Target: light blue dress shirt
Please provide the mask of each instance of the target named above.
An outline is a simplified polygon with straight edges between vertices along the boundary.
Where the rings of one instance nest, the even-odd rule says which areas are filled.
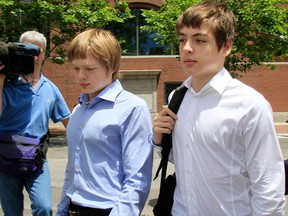
[[[150,190],[152,173],[152,163],[153,159],[152,142],[149,138],[152,134],[152,126],[151,117],[148,106],[144,100],[124,90],[118,80],[116,80],[102,91],[98,96],[89,101],[87,95],[82,94],[79,99],[79,103],[73,110],[67,129],[67,136],[69,149],[66,173],[62,196],[58,209],[57,215],[67,215],[70,199],[76,204],[87,207],[104,209],[113,208],[109,216],[135,216],[140,215],[148,196]]]

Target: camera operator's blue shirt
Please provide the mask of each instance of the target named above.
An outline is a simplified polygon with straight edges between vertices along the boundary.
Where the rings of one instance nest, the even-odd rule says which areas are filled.
[[[35,89],[28,83],[23,82],[20,77],[14,81],[5,81],[4,84],[2,96],[2,112],[0,118],[0,132],[4,133],[15,134],[36,138],[40,138],[47,133],[49,125],[49,119],[51,118],[54,123],[56,123],[70,116],[70,111],[59,90],[51,81],[41,74],[37,89]]]

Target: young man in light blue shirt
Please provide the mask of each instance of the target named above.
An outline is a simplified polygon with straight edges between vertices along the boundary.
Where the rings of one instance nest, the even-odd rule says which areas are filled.
[[[121,54],[121,48],[115,37],[109,31],[94,29],[90,29],[81,33],[72,41],[68,50],[68,58],[73,68],[77,83],[82,92],[79,98],[79,104],[74,108],[67,128],[68,152],[68,160],[62,196],[58,209],[57,216],[66,216],[69,210],[70,215],[81,215],[86,216],[93,215],[102,216],[106,215],[115,216],[140,215],[149,194],[151,182],[153,153],[152,145],[150,139],[152,132],[151,116],[146,102],[137,96],[125,90],[117,78]]]

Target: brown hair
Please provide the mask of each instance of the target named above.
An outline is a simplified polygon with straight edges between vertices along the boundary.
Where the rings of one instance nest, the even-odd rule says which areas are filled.
[[[219,50],[228,42],[233,42],[235,35],[236,22],[234,15],[225,5],[221,3],[217,3],[214,1],[205,1],[194,5],[186,9],[182,15],[177,19],[176,26],[176,31],[178,35],[180,31],[184,26],[195,28],[200,28],[203,24],[208,25],[211,29],[215,37],[218,49]]]
[[[89,29],[77,35],[72,41],[68,49],[68,60],[71,61],[74,59],[83,59],[90,55],[97,60],[105,67],[107,71],[111,69],[114,70],[112,79],[115,80],[117,76],[120,65],[121,53],[121,48],[119,43],[115,36],[111,32],[104,30],[98,29],[92,28],[94,29]]]

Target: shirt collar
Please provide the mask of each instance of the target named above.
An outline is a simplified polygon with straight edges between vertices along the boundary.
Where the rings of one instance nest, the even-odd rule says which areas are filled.
[[[211,88],[212,88],[218,92],[220,94],[222,94],[224,91],[227,85],[230,81],[232,78],[228,71],[224,68],[222,68],[204,87],[197,93],[194,90],[191,86],[192,78],[193,80],[192,76],[188,77],[183,83],[181,86],[186,86],[190,92],[194,93],[192,94],[201,94],[201,93],[206,91]]]
[[[27,84],[29,83],[25,83],[22,79],[21,76],[19,76],[14,80],[16,81],[14,81],[16,85]],[[43,82],[46,82],[46,78],[43,76],[42,72],[40,72],[40,76],[38,84],[39,87]]]
[[[109,85],[104,89],[95,97],[91,100],[91,106],[97,103],[101,100],[112,101],[110,102],[115,102],[117,97],[119,94],[123,89],[123,88],[119,80],[117,79]],[[79,98],[79,102],[80,104],[85,103],[89,103],[89,98],[88,94],[81,94]]]

